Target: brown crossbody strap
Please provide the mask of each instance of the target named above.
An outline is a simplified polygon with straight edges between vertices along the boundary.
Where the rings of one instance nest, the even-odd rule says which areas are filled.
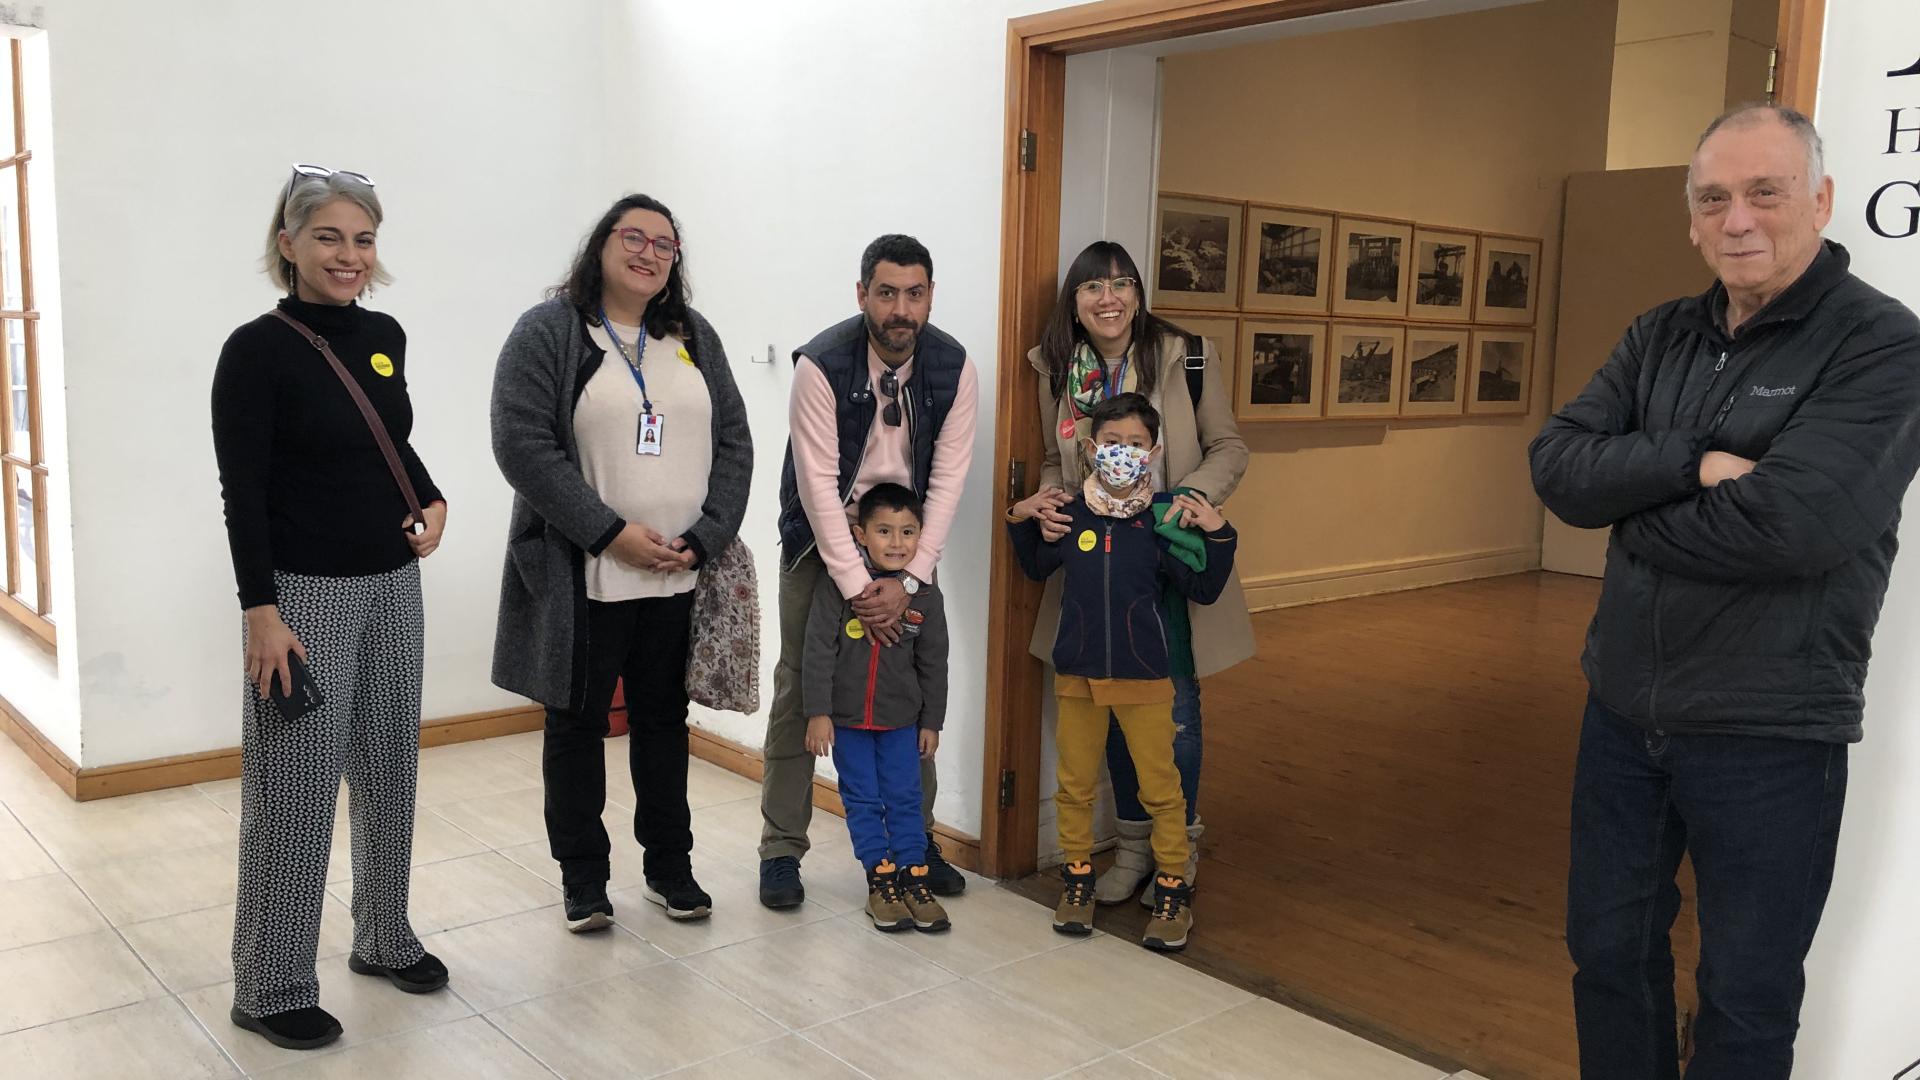
[[[292,327],[324,356],[357,405],[376,441],[413,517],[416,531],[425,527],[424,511],[384,423],[363,391],[324,339],[298,320],[277,308],[269,312]]]

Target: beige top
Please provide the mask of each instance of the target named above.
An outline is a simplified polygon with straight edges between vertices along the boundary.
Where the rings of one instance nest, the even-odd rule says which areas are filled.
[[[638,454],[642,397],[629,366],[601,326],[589,326],[589,336],[607,354],[586,385],[573,414],[583,476],[612,510],[629,522],[650,527],[671,542],[701,519],[712,463],[712,405],[704,377],[694,365],[680,338],[649,339],[641,366],[655,415],[661,418],[659,456]],[[605,602],[672,596],[695,588],[698,570],[661,574],[629,565],[608,554],[584,559],[588,598]],[[641,330],[613,322],[622,343],[632,350]]]

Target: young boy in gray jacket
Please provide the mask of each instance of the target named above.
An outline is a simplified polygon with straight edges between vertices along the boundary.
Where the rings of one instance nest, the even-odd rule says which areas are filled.
[[[898,644],[884,647],[862,624],[830,575],[822,575],[812,602],[802,661],[802,706],[808,718],[806,748],[819,757],[832,753],[854,851],[868,873],[868,913],[879,931],[949,929],[949,918],[930,890],[919,759],[935,755],[946,710],[948,634],[942,596],[936,586],[904,579],[911,595]],[[905,486],[888,483],[874,486],[859,500],[854,536],[874,577],[900,576],[916,555],[923,518],[922,502]]]

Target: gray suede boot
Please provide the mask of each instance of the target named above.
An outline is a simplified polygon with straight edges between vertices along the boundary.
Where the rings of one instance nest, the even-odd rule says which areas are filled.
[[[1114,864],[1097,878],[1095,893],[1096,902],[1103,905],[1122,904],[1151,877],[1154,869],[1150,845],[1151,821],[1135,822],[1119,820]]]
[[[1191,891],[1194,887],[1196,882],[1200,840],[1205,831],[1203,822],[1197,815],[1194,822],[1187,827],[1189,850],[1184,881],[1186,888]],[[1141,895],[1142,906],[1150,908],[1154,906],[1154,890],[1148,887]]]

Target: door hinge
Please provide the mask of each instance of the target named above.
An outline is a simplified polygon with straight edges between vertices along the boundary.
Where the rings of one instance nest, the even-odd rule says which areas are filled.
[[[1008,502],[1017,502],[1026,497],[1025,486],[1026,466],[1024,460],[1015,459],[1009,462],[1007,478]]]
[[[1003,810],[1011,809],[1014,805],[1014,798],[1015,772],[1010,769],[1003,769],[1000,775],[999,800],[999,808]]]
[[[1023,129],[1020,134],[1018,155],[1020,170],[1027,172],[1037,171],[1037,135],[1031,130]]]
[[[1776,103],[1776,85],[1779,56],[1779,48],[1775,46],[1769,50],[1768,68],[1765,89],[1765,98],[1768,104]]]

